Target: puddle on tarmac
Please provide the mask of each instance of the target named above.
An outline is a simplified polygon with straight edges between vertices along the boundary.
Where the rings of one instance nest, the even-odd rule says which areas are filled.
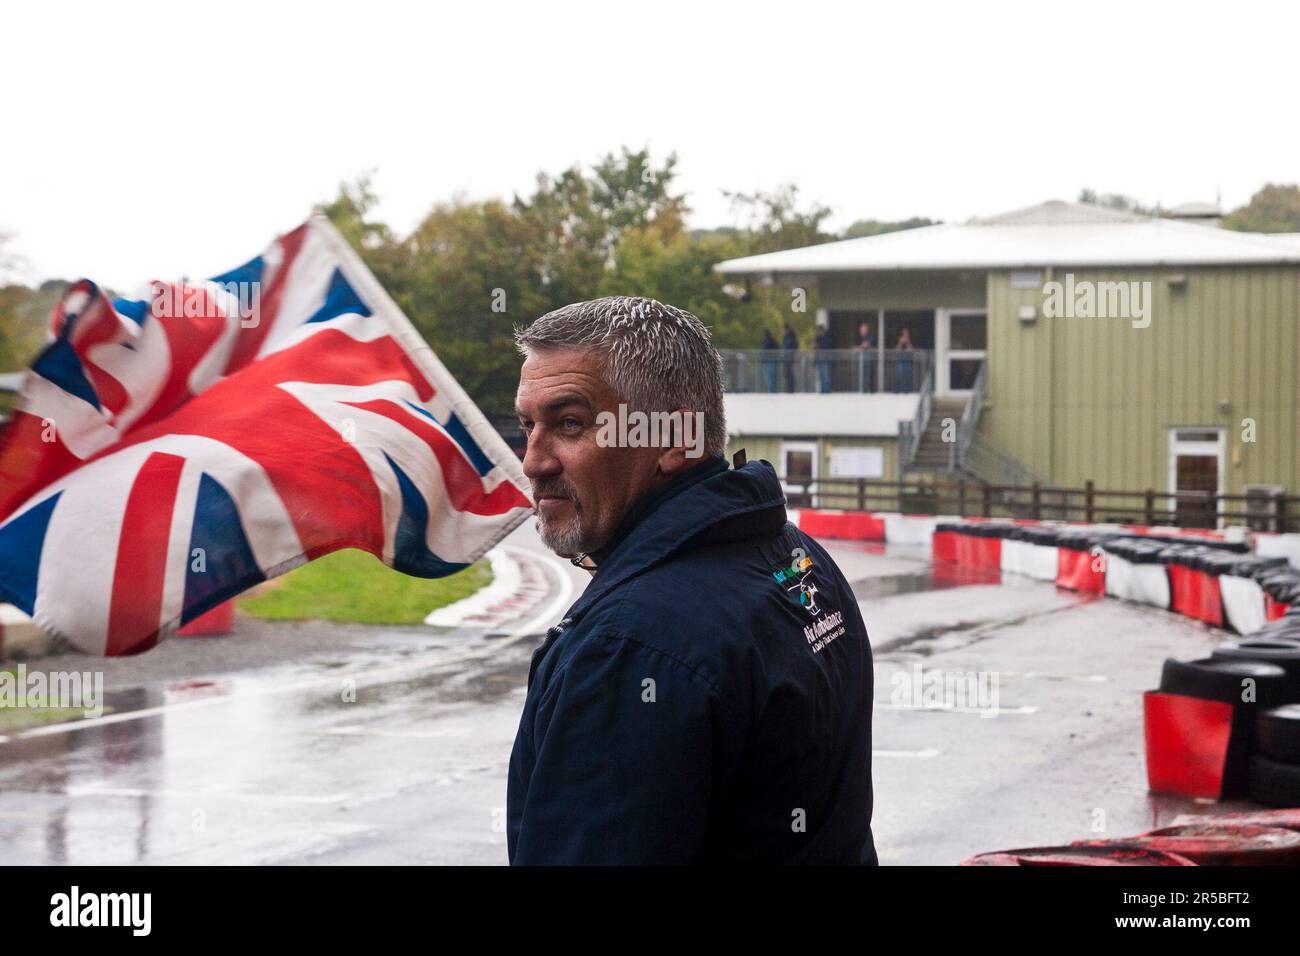
[[[1000,584],[1001,578],[1000,571],[939,565],[921,572],[864,579],[851,584],[854,595],[861,600],[976,585]]]

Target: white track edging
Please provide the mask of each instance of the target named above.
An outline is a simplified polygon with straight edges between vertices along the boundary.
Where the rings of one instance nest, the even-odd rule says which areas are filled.
[[[519,563],[502,548],[498,546],[487,552],[493,576],[493,581],[472,595],[433,611],[424,620],[425,625],[447,627],[461,627],[471,618],[483,615],[490,608],[500,604],[514,596],[522,584],[522,575]]]

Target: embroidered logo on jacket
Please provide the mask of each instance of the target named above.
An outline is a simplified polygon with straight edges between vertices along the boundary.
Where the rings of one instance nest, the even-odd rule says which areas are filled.
[[[778,583],[786,585],[786,590],[793,593],[797,591],[800,605],[814,617],[821,611],[816,602],[818,589],[811,577],[813,561],[802,548],[794,548],[791,554],[791,563],[773,570],[773,577]]]
[[[797,593],[799,603],[814,620],[803,628],[805,639],[814,653],[818,653],[827,645],[845,633],[842,611],[826,609],[826,614],[816,600],[819,589],[812,575],[814,563],[811,557],[801,548],[796,547],[791,553],[791,562],[773,570],[772,575],[777,583],[785,586],[786,590],[792,594]]]

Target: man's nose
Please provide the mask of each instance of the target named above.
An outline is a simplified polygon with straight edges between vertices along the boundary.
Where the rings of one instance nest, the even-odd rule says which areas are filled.
[[[523,470],[526,477],[533,481],[543,478],[557,476],[563,469],[557,457],[552,453],[550,441],[541,429],[535,427],[528,438],[523,464]]]

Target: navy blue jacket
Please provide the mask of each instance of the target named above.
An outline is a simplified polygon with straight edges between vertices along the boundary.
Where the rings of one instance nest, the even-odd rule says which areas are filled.
[[[787,521],[782,490],[770,464],[756,461],[732,471],[721,458],[698,465],[655,491],[610,553],[603,555],[590,585],[533,655],[527,696],[510,763],[508,791],[508,851],[512,864],[877,863],[870,825],[872,808],[871,755],[872,662],[868,639],[853,593],[823,548]]]

